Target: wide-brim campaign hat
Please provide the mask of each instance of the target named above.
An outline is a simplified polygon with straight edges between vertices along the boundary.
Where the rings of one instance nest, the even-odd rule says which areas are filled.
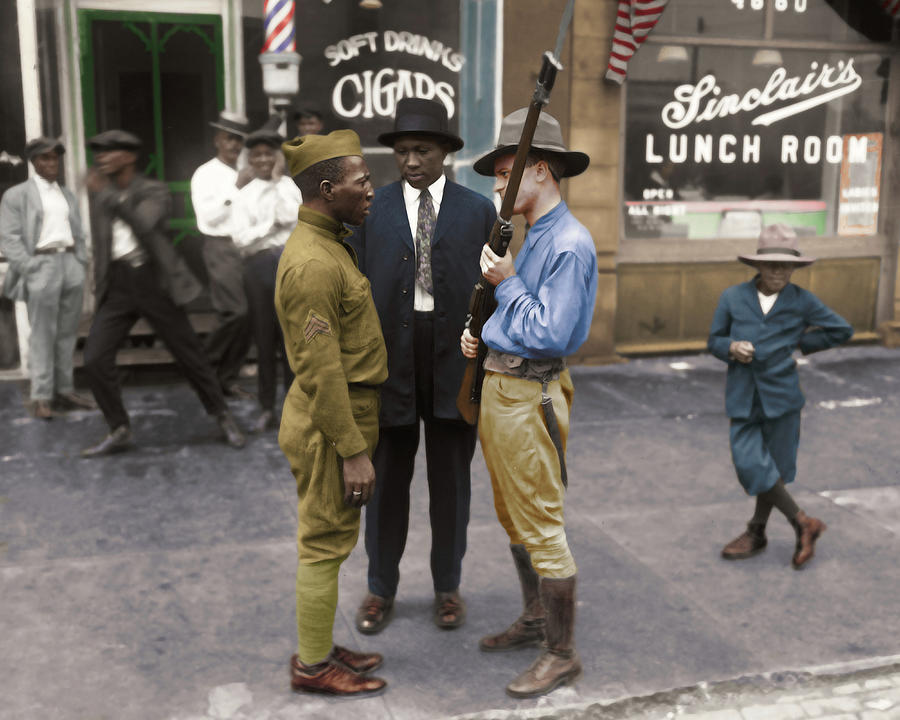
[[[139,150],[142,144],[140,139],[131,133],[120,129],[112,129],[99,133],[88,140],[88,144],[91,149],[95,151],[126,150],[134,151]]]
[[[42,136],[28,141],[25,146],[23,152],[26,160],[30,160],[34,156],[43,154],[51,151],[55,151],[59,154],[65,154],[65,149],[62,143],[59,139],[53,139]]]
[[[219,113],[218,119],[209,122],[211,127],[221,130],[243,137],[246,137],[248,130],[249,122],[247,118],[240,114],[224,110]]]
[[[539,117],[532,142],[530,147],[558,155],[563,163],[562,177],[571,177],[586,171],[590,161],[589,156],[582,152],[569,150],[565,147],[559,122],[549,114],[542,112]],[[495,160],[499,157],[515,152],[518,147],[527,114],[529,108],[521,108],[504,117],[501,124],[497,146],[474,163],[473,168],[478,174],[493,177]]]
[[[416,98],[402,98],[397,104],[393,131],[378,136],[378,142],[391,148],[400,136],[408,135],[436,137],[448,143],[452,151],[459,151],[464,145],[463,139],[449,131],[449,120],[446,107],[439,101]]]
[[[738,260],[746,264],[753,265],[759,262],[785,262],[795,264],[799,267],[813,264],[815,258],[802,255],[797,246],[797,236],[792,228],[784,224],[779,223],[764,227],[759,237],[757,252],[753,255],[738,255]]]

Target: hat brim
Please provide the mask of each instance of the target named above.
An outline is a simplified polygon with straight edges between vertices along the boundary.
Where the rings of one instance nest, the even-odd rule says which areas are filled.
[[[238,128],[234,126],[230,126],[214,121],[210,121],[209,125],[214,128],[239,136],[242,138],[246,138],[248,134],[246,130]]]
[[[57,154],[61,155],[65,154],[65,148],[61,142],[56,142],[54,143],[46,143],[30,148],[26,155],[26,160],[31,160],[34,156],[43,154],[54,150]]]
[[[464,144],[463,140],[459,137],[450,133],[433,130],[422,131],[414,130],[405,130],[401,131],[393,131],[379,135],[377,139],[379,143],[388,147],[393,147],[398,138],[402,136],[412,136],[436,138],[449,143],[452,152],[455,152],[463,148]]]
[[[788,254],[776,253],[768,253],[770,254],[738,255],[737,259],[742,263],[753,266],[757,263],[764,262],[770,262],[789,263],[794,264],[798,267],[808,266],[815,262],[815,258],[804,256],[797,256]]]
[[[572,177],[583,173],[589,165],[590,159],[587,154],[577,151],[565,151],[533,144],[532,148],[557,155],[563,160],[564,166],[562,177]],[[473,165],[473,169],[479,174],[490,177],[494,176],[494,165],[497,158],[511,153],[515,153],[518,147],[518,143],[509,145],[500,146],[478,159]]]

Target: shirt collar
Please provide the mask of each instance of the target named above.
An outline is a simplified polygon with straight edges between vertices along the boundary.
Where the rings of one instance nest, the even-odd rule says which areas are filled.
[[[300,205],[298,212],[298,220],[305,223],[321,229],[334,236],[334,240],[341,241],[352,232],[341,223],[335,219],[312,209],[304,205]]]
[[[537,242],[557,221],[561,217],[568,211],[565,201],[561,200],[554,208],[540,217],[534,225],[529,228],[526,238],[526,242],[531,245]]]
[[[39,188],[46,190],[51,190],[59,186],[56,181],[51,182],[47,180],[39,175],[35,174],[34,178]]]
[[[441,204],[444,191],[446,184],[446,176],[442,173],[436,181],[430,185],[427,189],[432,199],[437,205]],[[403,190],[404,202],[408,205],[418,203],[422,190],[414,188],[407,182],[404,179],[401,184]]]

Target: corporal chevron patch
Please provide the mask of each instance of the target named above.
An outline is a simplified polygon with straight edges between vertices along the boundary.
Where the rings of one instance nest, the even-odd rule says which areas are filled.
[[[306,342],[310,343],[319,335],[333,335],[329,322],[318,315],[314,310],[310,310],[307,317],[307,322],[304,333]]]

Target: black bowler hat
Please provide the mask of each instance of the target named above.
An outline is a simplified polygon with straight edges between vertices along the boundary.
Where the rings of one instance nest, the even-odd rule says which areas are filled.
[[[449,121],[446,107],[439,101],[416,98],[403,98],[397,104],[393,131],[378,136],[378,142],[391,148],[400,136],[411,135],[435,137],[448,142],[452,151],[459,151],[464,144],[462,139],[449,131]]]
[[[224,110],[219,113],[219,115],[217,119],[208,123],[214,128],[228,132],[242,137],[246,137],[249,123],[246,117],[240,114]]]
[[[29,160],[34,156],[52,151],[56,151],[57,155],[65,153],[65,149],[61,141],[57,139],[53,139],[41,136],[27,142],[24,149],[25,158]]]
[[[88,144],[91,149],[95,151],[125,150],[136,151],[140,148],[142,144],[140,139],[131,133],[120,129],[112,129],[100,133],[89,139]]]

